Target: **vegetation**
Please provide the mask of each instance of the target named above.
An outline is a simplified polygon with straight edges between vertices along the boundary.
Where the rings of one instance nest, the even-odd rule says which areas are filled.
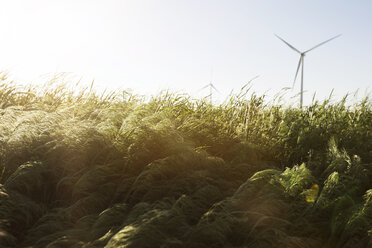
[[[210,105],[207,100],[194,100],[185,95],[164,93],[147,100],[124,92],[99,95],[91,89],[73,91],[64,86],[52,85],[46,88],[21,89],[3,77],[0,82],[0,247],[186,247],[200,248],[215,247],[310,247],[325,248],[372,247],[372,125],[371,102],[368,98],[350,105],[346,98],[333,104],[330,99],[320,102],[315,101],[302,109],[285,106],[278,101],[267,102],[265,98],[245,90],[217,106]]]

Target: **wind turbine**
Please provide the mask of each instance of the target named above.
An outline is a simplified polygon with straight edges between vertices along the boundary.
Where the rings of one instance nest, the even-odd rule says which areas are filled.
[[[282,41],[292,49],[301,55],[300,56],[300,57],[297,68],[293,83],[292,89],[294,88],[295,82],[300,68],[301,66],[301,89],[300,93],[301,93],[300,106],[302,109],[303,103],[303,87],[304,69],[304,58],[306,54],[307,53],[332,40],[337,38],[342,35],[340,34],[329,39],[323,42],[322,42],[315,46],[303,52],[301,52],[293,46],[277,35],[275,34],[276,37]]]
[[[198,91],[201,91],[209,87],[210,93],[210,102],[212,105],[212,100],[213,90],[217,92],[218,93],[220,93],[217,89],[213,84],[212,82],[213,78],[213,67],[211,70],[211,76],[210,83],[206,85]]]
[[[210,102],[212,105],[212,98],[213,90],[219,93],[220,93],[217,89],[212,83],[211,81],[210,83],[205,86],[204,87],[200,89],[200,91],[205,89],[209,87],[210,93]]]

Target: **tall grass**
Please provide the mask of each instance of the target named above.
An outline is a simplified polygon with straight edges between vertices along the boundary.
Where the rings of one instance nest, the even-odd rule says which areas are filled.
[[[5,247],[269,247],[366,247],[372,244],[372,183],[372,125],[371,102],[369,98],[350,104],[346,97],[335,103],[330,98],[321,102],[315,101],[302,109],[281,104],[278,100],[269,101],[245,88],[239,94],[233,95],[222,104],[215,106],[204,100],[196,100],[186,95],[166,92],[148,99],[123,92],[97,94],[92,86],[75,92],[62,84],[52,84],[44,88],[22,88],[11,82],[2,74],[0,87],[0,246]]]

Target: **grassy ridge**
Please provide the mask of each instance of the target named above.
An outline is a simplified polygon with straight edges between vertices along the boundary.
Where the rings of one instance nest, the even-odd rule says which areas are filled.
[[[219,106],[213,106],[202,100],[192,100],[188,96],[164,93],[147,101],[124,92],[100,95],[89,89],[74,92],[61,85],[42,89],[20,89],[3,79],[0,88],[0,244],[4,247],[268,247],[367,247],[372,244],[372,124],[371,101],[367,98],[349,107],[344,99],[333,104],[329,100],[317,102],[303,109],[283,106],[274,102],[266,102],[264,97],[244,92],[234,96]]]

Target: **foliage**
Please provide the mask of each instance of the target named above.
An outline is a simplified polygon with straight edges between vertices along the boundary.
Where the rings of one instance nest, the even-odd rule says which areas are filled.
[[[52,84],[44,88],[22,88],[10,82],[2,74],[0,87],[0,247],[271,247],[367,247],[372,245],[372,124],[371,103],[368,98],[350,105],[346,98],[334,104],[328,99],[300,109],[265,100],[265,96],[249,95],[247,90],[233,96],[217,107],[202,100],[193,100],[188,95],[164,93],[148,99],[124,92],[97,94],[92,87],[78,91],[69,90],[67,86]]]

